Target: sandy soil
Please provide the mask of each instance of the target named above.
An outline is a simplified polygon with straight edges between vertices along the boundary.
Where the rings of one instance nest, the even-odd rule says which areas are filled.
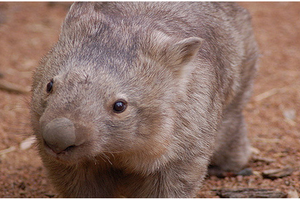
[[[215,190],[223,188],[268,188],[284,192],[290,197],[297,197],[300,192],[300,95],[300,3],[288,3],[284,2],[268,3],[248,3],[244,2],[240,4],[247,8],[253,16],[253,24],[255,32],[261,51],[260,70],[255,83],[253,96],[245,111],[249,132],[249,137],[256,152],[256,157],[250,161],[249,166],[253,171],[254,175],[219,178],[213,176],[206,179],[199,197],[218,197]],[[61,24],[69,6],[69,3],[17,3],[0,3],[0,84],[9,82],[17,86],[17,90],[26,91],[30,90],[32,70],[38,65],[40,59],[51,47],[57,40]],[[26,139],[31,137],[31,131],[29,119],[29,110],[30,92],[24,93],[9,92],[0,88],[0,197],[55,197],[56,195],[47,178],[40,159],[34,146],[26,145]],[[294,172],[289,176],[273,180],[262,178],[262,171],[279,168],[292,167]]]

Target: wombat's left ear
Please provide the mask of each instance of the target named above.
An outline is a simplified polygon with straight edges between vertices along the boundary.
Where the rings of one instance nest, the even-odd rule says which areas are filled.
[[[191,70],[190,65],[189,63],[194,59],[203,41],[204,40],[198,37],[191,37],[182,40],[172,45],[170,45],[168,50],[166,54],[168,63],[169,65],[175,73],[175,74],[180,76],[181,74],[186,72],[186,70]]]

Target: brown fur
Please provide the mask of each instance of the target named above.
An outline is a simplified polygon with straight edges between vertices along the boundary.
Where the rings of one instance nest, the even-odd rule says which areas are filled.
[[[33,89],[31,109],[33,130],[37,138],[39,151],[50,178],[61,197],[193,197],[197,193],[206,174],[209,163],[223,171],[241,170],[247,163],[250,152],[242,110],[250,95],[253,78],[256,70],[257,46],[253,36],[249,14],[246,10],[233,3],[194,3],[190,2],[180,3],[123,3],[75,3],[71,8],[63,25],[59,40],[36,70],[33,80]],[[114,103],[120,99],[127,102],[127,109],[119,114],[113,111]],[[53,87],[47,94],[46,87],[53,78]]]

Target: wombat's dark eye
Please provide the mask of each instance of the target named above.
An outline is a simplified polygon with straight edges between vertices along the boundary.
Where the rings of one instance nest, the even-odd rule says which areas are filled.
[[[48,84],[47,83],[46,89],[47,93],[51,93],[53,89],[53,80],[52,78]]]
[[[113,106],[113,111],[116,113],[120,113],[124,112],[127,107],[127,102],[124,100],[119,100],[115,102]]]

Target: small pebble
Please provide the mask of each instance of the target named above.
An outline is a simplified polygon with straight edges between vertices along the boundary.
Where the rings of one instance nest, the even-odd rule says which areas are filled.
[[[33,144],[35,141],[35,137],[33,136],[30,137],[22,141],[20,145],[20,149],[23,150],[29,149]]]
[[[237,175],[246,176],[254,175],[253,174],[253,172],[251,168],[246,168],[242,170],[237,173]]]

